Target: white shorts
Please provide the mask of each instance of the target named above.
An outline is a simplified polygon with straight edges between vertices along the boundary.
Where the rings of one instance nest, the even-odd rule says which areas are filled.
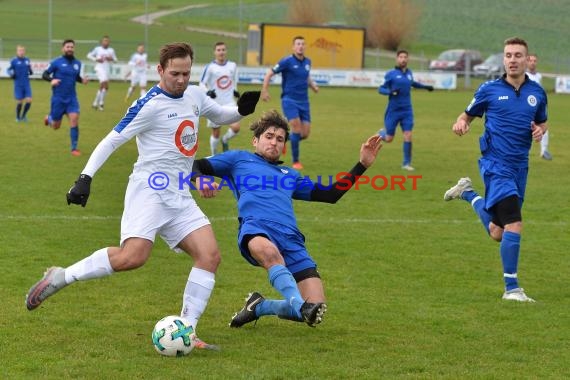
[[[216,129],[221,127],[221,125],[216,124],[208,119],[207,122],[207,127],[210,128]],[[233,100],[223,103],[218,103],[224,106],[235,106],[238,104]]]
[[[109,72],[103,67],[97,67],[96,65],[95,70],[95,72],[97,76],[99,82],[108,82],[109,80]]]
[[[183,252],[176,247],[185,237],[194,231],[210,223],[208,219],[198,206],[193,198],[170,191],[164,190],[160,191],[152,189],[145,180],[130,180],[125,195],[125,205],[121,222],[121,246],[126,239],[133,237],[143,238],[154,242],[157,233],[175,252]]]
[[[131,87],[134,87],[138,85],[138,86],[142,88],[146,88],[147,82],[147,77],[146,72],[142,72],[132,71],[131,76]]]

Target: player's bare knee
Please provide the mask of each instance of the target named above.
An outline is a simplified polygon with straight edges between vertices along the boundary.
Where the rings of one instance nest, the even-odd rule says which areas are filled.
[[[385,135],[383,138],[383,141],[387,143],[391,143],[393,141],[394,137],[394,136],[389,135]]]

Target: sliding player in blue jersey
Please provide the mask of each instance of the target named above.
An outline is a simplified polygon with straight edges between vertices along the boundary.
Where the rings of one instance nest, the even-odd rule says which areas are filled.
[[[308,87],[318,94],[319,88],[315,81],[310,77],[311,60],[305,56],[305,39],[301,36],[297,36],[293,38],[293,54],[282,59],[272,68],[268,70],[264,78],[261,94],[262,101],[270,101],[270,96],[268,90],[270,79],[276,74],[282,73],[282,89],[281,100],[283,113],[289,122],[292,130],[290,135],[292,160],[292,167],[297,170],[302,170],[303,166],[300,161],[300,140],[307,139],[310,133],[311,123],[310,107],[308,93]]]
[[[471,122],[477,117],[485,116],[485,130],[479,141],[482,156],[479,160],[480,173],[485,185],[485,199],[474,191],[471,180],[467,177],[461,179],[445,193],[444,200],[463,199],[471,204],[490,237],[499,242],[505,288],[503,299],[524,302],[534,302],[519,286],[517,274],[521,240],[522,222],[521,210],[524,199],[528,172],[528,154],[533,140],[539,142],[547,130],[547,96],[542,87],[525,75],[528,61],[528,49],[526,41],[517,37],[508,39],[504,43],[504,64],[506,72],[502,78],[484,83],[476,91],[473,99],[464,112],[460,114],[452,128],[454,133],[461,136],[469,131]]]
[[[230,323],[231,327],[240,327],[265,315],[276,315],[281,318],[305,323],[313,327],[320,323],[326,310],[324,290],[315,262],[306,250],[304,236],[298,228],[293,208],[292,199],[319,202],[336,203],[374,161],[381,146],[379,135],[371,136],[360,148],[360,161],[335,184],[324,186],[304,177],[295,170],[283,165],[280,156],[289,135],[289,128],[286,120],[277,111],[271,111],[252,124],[254,152],[234,150],[195,161],[192,172],[200,176],[214,176],[222,178],[219,184],[220,188],[229,187],[237,199],[239,227],[238,246],[241,253],[250,264],[263,267],[267,272],[271,285],[283,296],[283,300],[268,300],[256,292],[249,294],[242,310],[235,314]]]
[[[379,87],[378,92],[383,95],[387,95],[389,98],[384,118],[384,128],[379,131],[380,135],[385,142],[389,143],[393,140],[398,123],[401,127],[403,132],[403,152],[404,156],[402,166],[404,170],[412,171],[415,169],[411,166],[412,156],[412,131],[414,123],[413,111],[411,101],[411,87],[432,91],[435,89],[430,85],[425,85],[414,80],[412,71],[407,67],[408,63],[408,52],[404,50],[399,50],[396,55],[396,67],[385,74],[384,83]]]
[[[14,97],[16,101],[16,122],[27,122],[27,113],[31,106],[32,98],[32,94],[29,76],[33,74],[30,59],[25,56],[26,51],[24,46],[18,44],[17,49],[17,55],[10,62],[10,64],[7,70],[8,74],[14,81]]]
[[[67,114],[70,124],[71,155],[80,156],[81,152],[77,149],[79,134],[79,114],[80,108],[76,92],[76,82],[87,84],[89,79],[81,77],[81,62],[74,57],[74,52],[75,42],[70,39],[63,41],[62,48],[63,55],[53,60],[43,74],[42,78],[50,83],[52,88],[52,93],[50,114],[44,118],[44,124],[56,130],[60,128],[63,115]]]

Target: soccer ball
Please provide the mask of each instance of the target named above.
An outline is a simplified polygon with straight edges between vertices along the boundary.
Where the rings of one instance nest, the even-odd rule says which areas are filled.
[[[186,318],[178,316],[167,316],[157,322],[152,332],[152,340],[154,348],[162,355],[169,356],[184,356],[189,354],[193,349],[195,345],[194,339],[196,338],[194,328]]]

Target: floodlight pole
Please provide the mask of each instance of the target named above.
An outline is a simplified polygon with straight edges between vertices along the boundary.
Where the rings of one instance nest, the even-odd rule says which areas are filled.
[[[52,0],[49,0],[48,5],[48,60],[51,60],[52,56]]]
[[[145,17],[144,38],[144,42],[146,51],[149,51],[148,40],[148,34],[149,20],[148,5],[148,1],[150,0],[145,0]]]

